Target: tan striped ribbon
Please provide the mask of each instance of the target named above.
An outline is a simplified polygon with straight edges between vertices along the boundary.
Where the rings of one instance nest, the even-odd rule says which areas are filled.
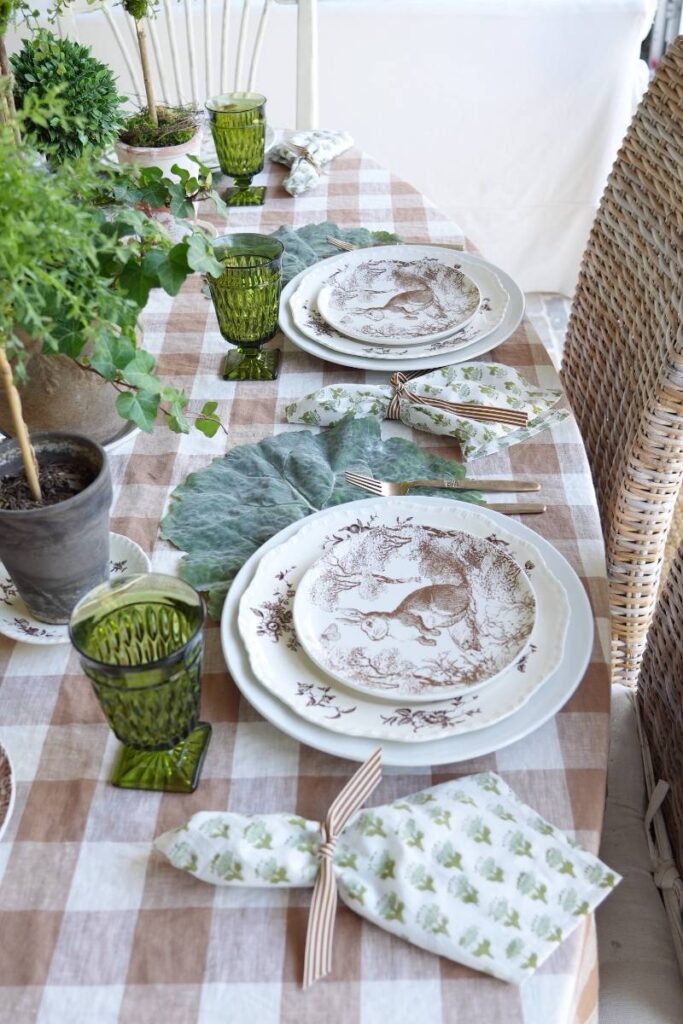
[[[513,426],[527,426],[529,417],[528,412],[521,410],[515,410],[510,408],[479,405],[475,403],[455,403],[430,396],[419,395],[409,390],[406,385],[409,378],[400,371],[392,374],[390,383],[394,390],[385,418],[392,420],[400,420],[400,400],[402,396],[414,403],[444,410],[468,418],[488,422],[498,422]]]
[[[356,772],[334,800],[322,825],[323,841],[318,852],[320,867],[313,893],[308,922],[305,952],[303,985],[304,990],[331,971],[334,927],[337,901],[337,893],[333,860],[335,846],[339,835],[352,815],[358,810],[380,782],[382,749],[380,746]]]

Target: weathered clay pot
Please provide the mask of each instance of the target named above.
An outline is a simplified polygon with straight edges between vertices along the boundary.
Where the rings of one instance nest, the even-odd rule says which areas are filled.
[[[139,167],[147,167],[152,166],[161,168],[165,176],[173,179],[177,176],[170,169],[176,164],[195,175],[198,166],[188,158],[194,156],[199,157],[202,139],[202,130],[199,126],[192,138],[187,142],[173,146],[161,147],[140,147],[132,146],[117,139],[115,145],[116,153],[120,164],[132,164]]]
[[[109,511],[112,500],[112,488],[107,456],[101,446],[85,437],[72,434],[33,434],[31,439],[39,464],[70,461],[91,466],[96,475],[91,484],[75,496],[51,506],[26,510],[0,510],[0,557],[23,599],[35,617],[45,622],[58,623],[68,622],[72,608],[87,591],[109,577]],[[14,440],[0,442],[0,478],[21,472],[22,463],[18,445]]]
[[[73,431],[86,436],[100,443],[106,443],[122,432],[125,424],[116,409],[117,391],[109,382],[80,367],[69,357],[62,355],[43,355],[38,353],[30,358],[27,365],[28,382],[19,386],[24,418],[30,431]],[[14,435],[5,394],[0,389],[0,430],[9,437]]]

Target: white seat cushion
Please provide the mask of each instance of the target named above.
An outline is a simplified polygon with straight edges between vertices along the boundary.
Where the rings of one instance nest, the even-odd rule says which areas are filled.
[[[650,858],[644,827],[646,791],[634,711],[626,687],[615,685],[612,689],[611,737],[605,822],[600,857],[623,876],[623,881],[596,912],[600,969],[600,1024],[680,1024],[683,1020],[683,983],[678,968],[666,912],[653,878]]]

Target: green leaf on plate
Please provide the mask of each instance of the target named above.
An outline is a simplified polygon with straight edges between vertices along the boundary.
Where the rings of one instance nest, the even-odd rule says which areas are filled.
[[[229,584],[246,560],[267,540],[289,524],[324,508],[371,496],[366,492],[345,482],[344,471],[351,468],[379,478],[398,480],[429,476],[458,479],[464,475],[464,468],[451,460],[429,454],[413,442],[397,437],[382,440],[379,421],[368,419],[346,419],[318,435],[306,430],[281,434],[250,445],[239,446],[198,472],[192,473],[172,494],[170,511],[161,524],[161,535],[187,553],[181,564],[180,575],[199,590],[208,592],[210,613],[218,618]],[[434,494],[454,500],[480,501],[478,493],[425,489],[419,493]]]

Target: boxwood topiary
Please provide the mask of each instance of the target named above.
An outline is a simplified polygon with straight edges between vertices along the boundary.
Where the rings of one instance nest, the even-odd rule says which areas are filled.
[[[71,40],[59,38],[47,30],[42,29],[23,41],[22,49],[11,57],[14,73],[15,100],[20,108],[28,94],[40,100],[58,86],[60,99],[64,105],[65,120],[55,117],[28,122],[31,143],[52,162],[59,163],[66,159],[78,157],[88,146],[99,152],[112,144],[124,122],[122,106],[125,99],[118,94],[114,75],[107,66],[92,56],[89,48]]]

